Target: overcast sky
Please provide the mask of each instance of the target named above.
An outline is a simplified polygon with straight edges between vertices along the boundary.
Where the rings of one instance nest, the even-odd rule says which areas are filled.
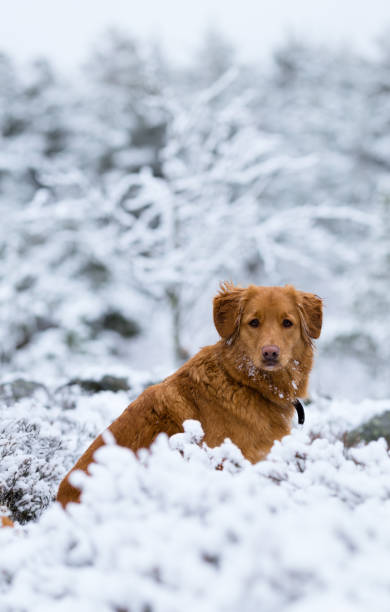
[[[271,0],[28,0],[0,0],[1,13],[0,24],[0,48],[23,60],[40,55],[48,55],[55,63],[67,68],[73,68],[84,59],[90,46],[108,25],[118,25],[141,37],[158,37],[164,44],[170,54],[179,57],[188,57],[201,38],[202,32],[209,24],[217,27],[236,43],[243,58],[255,59],[264,56],[283,38],[286,32],[293,32],[319,42],[331,42],[353,44],[365,52],[373,49],[373,41],[384,28],[390,26],[390,0]]]

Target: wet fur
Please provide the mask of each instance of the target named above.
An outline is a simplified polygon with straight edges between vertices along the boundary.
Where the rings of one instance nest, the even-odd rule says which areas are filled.
[[[246,458],[254,463],[265,457],[274,442],[290,432],[294,411],[293,400],[306,395],[309,375],[313,360],[312,340],[320,335],[322,320],[322,302],[317,296],[295,290],[293,286],[279,287],[237,287],[230,283],[224,283],[214,301],[214,321],[221,338],[216,344],[202,349],[176,372],[162,382],[145,390],[108,428],[118,444],[136,451],[150,446],[160,432],[164,432],[169,436],[183,431],[182,423],[187,419],[199,420],[204,431],[205,442],[211,447],[220,445],[227,436],[239,447]],[[57,500],[65,507],[68,502],[79,502],[80,491],[69,483],[69,474],[76,469],[87,471],[96,450],[105,443],[101,434],[86,451],[60,485]],[[267,371],[261,361],[261,346],[276,343],[281,349],[281,365],[274,371]],[[258,329],[252,329],[247,323],[252,316],[260,317],[261,323]],[[291,329],[283,329],[282,322],[287,315],[295,322]]]

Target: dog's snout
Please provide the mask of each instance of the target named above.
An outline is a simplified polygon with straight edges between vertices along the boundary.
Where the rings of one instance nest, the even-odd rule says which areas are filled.
[[[280,353],[280,349],[278,346],[274,345],[268,345],[263,347],[262,348],[262,355],[264,360],[267,361],[277,361],[279,357]]]

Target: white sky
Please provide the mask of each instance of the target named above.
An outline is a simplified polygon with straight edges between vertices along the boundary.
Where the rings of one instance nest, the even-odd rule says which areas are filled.
[[[10,53],[20,61],[39,55],[47,55],[55,63],[65,68],[73,68],[85,58],[90,46],[107,26],[116,25],[126,28],[138,37],[157,36],[171,54],[178,58],[187,57],[200,40],[204,29],[210,24],[217,27],[235,42],[243,58],[254,59],[264,57],[284,36],[286,32],[293,32],[318,42],[329,42],[353,44],[364,52],[372,50],[374,40],[386,26],[390,28],[390,0],[163,0],[0,0],[0,49]]]

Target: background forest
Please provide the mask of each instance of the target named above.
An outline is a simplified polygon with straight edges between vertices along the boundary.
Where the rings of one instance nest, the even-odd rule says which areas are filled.
[[[0,230],[0,354],[3,373],[22,371],[33,377],[69,376],[92,364],[112,370],[117,366],[172,369],[180,360],[216,338],[209,304],[220,280],[231,279],[240,284],[295,284],[298,288],[318,293],[326,302],[324,333],[319,346],[314,388],[323,393],[334,391],[347,396],[382,396],[389,392],[390,382],[382,366],[390,357],[390,46],[384,37],[375,59],[366,59],[350,51],[318,48],[290,38],[267,65],[237,65],[234,48],[217,32],[209,30],[192,64],[179,67],[170,64],[157,46],[141,44],[122,31],[110,30],[101,38],[78,74],[70,78],[57,73],[45,59],[26,66],[15,65],[10,57],[0,55],[0,204],[2,219]]]

